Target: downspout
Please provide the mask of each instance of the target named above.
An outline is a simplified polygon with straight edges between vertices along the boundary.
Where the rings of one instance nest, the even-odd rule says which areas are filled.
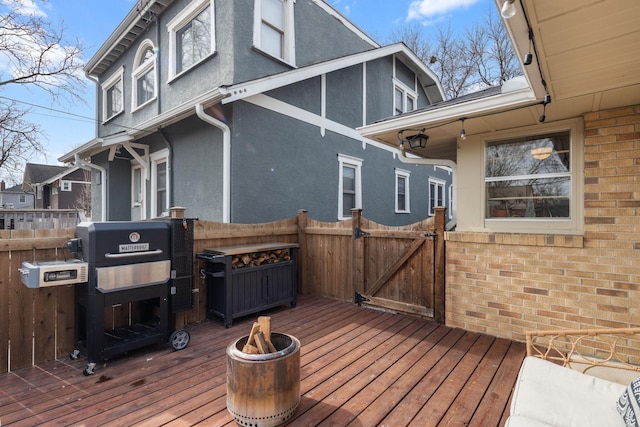
[[[221,130],[223,134],[223,222],[226,223],[230,223],[230,191],[231,169],[231,137],[230,128],[223,122],[210,115],[205,112],[202,103],[198,103],[195,107],[197,116],[202,120],[211,125]]]
[[[107,185],[107,178],[106,169],[100,166],[85,161],[81,159],[76,152],[75,159],[76,165],[83,169],[91,171],[96,170],[101,173],[101,221],[107,221],[106,211],[106,203],[107,199],[106,195]]]
[[[452,218],[446,225],[446,230],[451,230],[457,223],[457,165],[454,161],[443,159],[412,158],[406,157],[406,151],[403,146],[399,151],[399,160],[404,163],[409,164],[440,166],[451,168],[452,172],[452,180],[453,194],[454,196],[452,202]]]

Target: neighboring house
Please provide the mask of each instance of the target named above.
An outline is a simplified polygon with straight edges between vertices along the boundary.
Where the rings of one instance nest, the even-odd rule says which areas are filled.
[[[35,196],[35,209],[80,209],[87,212],[90,205],[90,180],[85,171],[77,167],[70,167],[27,163],[24,171],[22,188]]]
[[[451,169],[435,166],[428,170],[399,157],[398,149],[363,137],[354,129],[392,115],[426,107],[444,99],[437,77],[403,44],[381,47],[324,1],[264,0],[151,0],[135,7],[88,62],[84,71],[98,82],[97,116],[100,124],[95,138],[58,159],[92,171],[94,220],[136,220],[166,215],[170,206],[186,206],[186,215],[206,220],[242,223],[265,222],[293,216],[303,208],[315,219],[333,221],[350,217],[352,208],[362,208],[370,219],[390,225],[413,223],[431,214],[434,205],[448,204],[452,178]]]
[[[23,190],[22,185],[17,185],[7,188],[5,181],[0,181],[0,209],[25,209],[34,208],[34,194]]]
[[[360,129],[363,135],[395,145],[398,132],[408,128],[427,128],[433,144],[413,153],[457,168],[457,228],[446,235],[446,321],[449,325],[521,340],[528,329],[618,327],[637,326],[640,313],[640,199],[640,55],[632,54],[640,44],[640,3],[636,0],[607,0],[586,2],[582,0],[523,0],[509,3],[516,8],[515,16],[504,21],[517,53],[523,57],[532,52],[532,64],[523,67],[524,76],[495,88],[384,120]],[[459,137],[463,128],[467,139]]]

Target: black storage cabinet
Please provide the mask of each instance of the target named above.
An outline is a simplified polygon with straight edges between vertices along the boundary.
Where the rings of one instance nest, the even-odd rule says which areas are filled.
[[[297,295],[297,272],[296,261],[299,245],[290,243],[266,243],[260,244],[218,248],[206,248],[203,253],[197,253],[197,258],[207,261],[204,272],[206,276],[207,294],[207,311],[209,317],[215,316],[222,317],[225,327],[231,327],[234,319],[285,304],[295,307]],[[238,255],[273,251],[288,248],[290,256],[290,260],[250,267],[232,268],[232,258]]]

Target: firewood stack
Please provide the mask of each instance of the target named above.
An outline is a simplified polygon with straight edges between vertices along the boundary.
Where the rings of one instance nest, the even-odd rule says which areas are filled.
[[[271,264],[285,261],[289,261],[291,257],[288,249],[280,249],[278,250],[249,253],[232,257],[232,268],[237,269],[235,268],[251,267],[266,264]]]
[[[271,318],[267,316],[258,316],[258,321],[253,323],[248,339],[242,350],[244,353],[253,354],[263,354],[274,353],[277,351],[271,341]]]

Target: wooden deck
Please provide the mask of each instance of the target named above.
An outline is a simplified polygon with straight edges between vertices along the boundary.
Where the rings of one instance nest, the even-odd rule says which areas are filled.
[[[273,331],[295,335],[301,342],[301,402],[289,426],[401,426],[405,425],[502,426],[508,413],[509,397],[526,350],[523,344],[442,326],[420,319],[386,313],[316,296],[301,296],[295,309],[284,307],[270,312]],[[82,376],[85,360],[61,360],[0,375],[0,426],[68,425],[81,426],[113,425],[124,426],[215,426],[236,425],[226,409],[226,346],[235,339],[247,334],[255,317],[238,320],[227,330],[218,319],[191,327],[191,342],[185,350],[174,352],[166,345],[151,347],[100,365],[94,376]]]

